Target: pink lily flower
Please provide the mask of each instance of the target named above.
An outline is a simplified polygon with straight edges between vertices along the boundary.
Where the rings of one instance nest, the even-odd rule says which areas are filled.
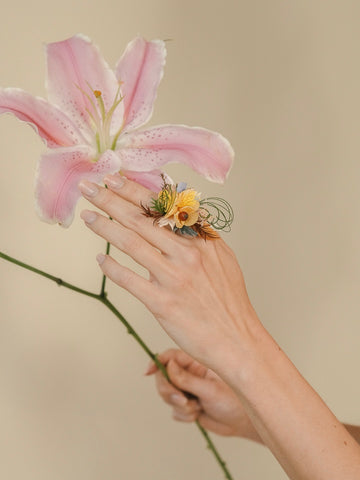
[[[169,162],[182,162],[210,180],[218,182],[224,181],[231,166],[234,154],[229,142],[219,134],[205,129],[180,125],[165,125],[139,130],[151,117],[158,86],[163,75],[166,53],[164,42],[157,40],[149,42],[138,36],[128,45],[114,71],[110,69],[97,48],[89,39],[81,35],[76,35],[66,40],[48,44],[46,48],[47,64],[47,86],[48,100],[33,96],[20,89],[10,88],[0,89],[0,113],[12,113],[20,120],[29,123],[49,147],[39,160],[35,190],[37,209],[42,220],[68,227],[73,220],[75,207],[80,195],[78,184],[83,177],[99,184],[106,174],[118,172],[156,191],[160,189],[162,184],[160,167]]]

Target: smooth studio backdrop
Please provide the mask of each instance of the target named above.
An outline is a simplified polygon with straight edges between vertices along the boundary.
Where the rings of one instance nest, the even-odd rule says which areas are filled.
[[[232,203],[237,217],[227,240],[235,250],[245,275],[250,296],[262,322],[341,420],[360,424],[358,368],[360,360],[360,214],[360,93],[360,4],[356,1],[223,0],[134,0],[130,2],[109,0],[5,1],[1,5],[0,54],[0,86],[18,86],[36,95],[45,96],[43,43],[61,40],[78,32],[91,36],[112,66],[135,35],[169,40],[167,64],[150,125],[170,122],[202,126],[219,131],[230,139],[236,153],[235,164],[225,186],[208,183],[183,166],[170,166],[167,170],[177,181],[187,181],[201,192],[225,197]],[[195,427],[173,422],[169,408],[157,397],[152,380],[143,376],[148,360],[114,316],[97,303],[0,260],[0,477],[8,480],[199,479],[218,480],[223,476]],[[85,228],[78,215],[87,202],[79,204],[74,224],[67,230],[39,222],[33,207],[33,180],[37,159],[45,147],[30,128],[9,116],[0,117],[0,160],[1,170],[0,211],[1,225],[0,250],[84,288],[97,291],[102,279],[94,257],[105,245]],[[236,479],[285,480],[286,476],[267,449],[244,440],[213,437]],[[109,296],[156,352],[173,345],[142,304],[109,283]]]

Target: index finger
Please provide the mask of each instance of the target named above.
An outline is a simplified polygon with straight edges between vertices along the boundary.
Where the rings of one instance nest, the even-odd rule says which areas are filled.
[[[104,188],[98,185],[85,180],[83,180],[79,183],[78,187],[84,197],[94,205],[102,210],[127,229],[134,231],[149,243],[164,253],[174,255],[178,254],[178,249],[176,245],[182,239],[177,239],[175,235],[167,229],[159,227],[154,225],[153,219],[147,218],[142,210],[140,205],[136,205],[126,198],[121,196],[112,190]],[[135,188],[133,191],[142,191]]]
[[[179,365],[179,366],[195,375],[201,377],[205,377],[208,371],[206,367],[195,360],[185,352],[181,350],[172,348],[165,351],[157,355],[157,359],[166,367],[170,360],[175,360]],[[145,374],[150,375],[154,374],[158,369],[155,363],[151,361]]]
[[[125,177],[119,174],[105,176],[104,180],[103,180],[109,189],[121,197],[138,206],[142,203],[146,204],[154,197],[156,197],[156,193],[133,181],[129,180]]]

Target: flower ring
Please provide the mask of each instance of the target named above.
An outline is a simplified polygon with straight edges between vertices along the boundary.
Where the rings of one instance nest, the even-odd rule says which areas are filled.
[[[144,215],[154,218],[154,222],[161,227],[168,226],[177,234],[193,237],[199,236],[205,239],[210,238],[220,238],[216,230],[230,231],[234,215],[233,210],[230,204],[222,198],[212,197],[200,200],[200,194],[191,188],[187,188],[187,184],[183,182],[177,184],[169,183],[163,175],[163,186],[157,197],[151,200],[150,206],[141,205]]]

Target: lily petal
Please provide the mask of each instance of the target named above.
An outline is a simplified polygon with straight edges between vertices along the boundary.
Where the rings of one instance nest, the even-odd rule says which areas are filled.
[[[163,76],[166,54],[166,49],[163,41],[157,40],[148,42],[141,37],[137,37],[133,41],[129,43],[123,55],[119,61],[116,68],[116,73],[118,80],[122,85],[121,89],[124,96],[124,131],[132,130],[146,123],[151,117],[159,83]]]
[[[158,193],[163,187],[164,182],[162,177],[162,175],[167,183],[172,184],[173,182],[171,178],[164,172],[160,170],[156,170],[145,172],[126,170],[122,170],[121,173],[128,179],[136,182],[154,192]]]
[[[81,143],[84,143],[84,138],[79,130],[67,116],[59,109],[40,97],[35,97],[20,89],[14,88],[8,88],[4,89],[0,89],[0,114],[9,113],[15,115],[18,119],[27,123],[36,131],[49,147],[69,146]]]
[[[234,156],[234,152],[230,144],[221,134],[197,127],[189,127],[181,125],[162,125],[138,132],[130,133],[121,137],[116,150],[121,159],[123,168],[138,171],[151,171],[167,163],[177,162],[186,164],[198,173],[215,182],[223,182],[231,167]]]
[[[83,130],[88,130],[88,135],[92,134],[90,129],[91,123],[89,112],[100,114],[93,91],[100,91],[107,112],[114,102],[119,86],[115,75],[101,55],[97,47],[85,36],[78,34],[66,40],[48,44],[46,48],[47,60],[47,85],[48,97],[51,102],[57,105],[71,117],[79,128]],[[122,124],[123,108],[121,101],[113,116],[113,130],[118,130]],[[96,113],[87,95],[91,98],[96,108]]]
[[[108,173],[114,173],[120,170],[120,162],[119,157],[109,150],[104,153],[97,162],[92,162],[93,150],[86,146],[79,146],[71,148],[62,148],[48,151],[41,157],[38,169],[35,192],[38,213],[41,219],[49,223],[58,223],[67,228],[73,220],[75,207],[77,202],[81,195],[78,186],[80,180],[84,178],[97,183]]]

